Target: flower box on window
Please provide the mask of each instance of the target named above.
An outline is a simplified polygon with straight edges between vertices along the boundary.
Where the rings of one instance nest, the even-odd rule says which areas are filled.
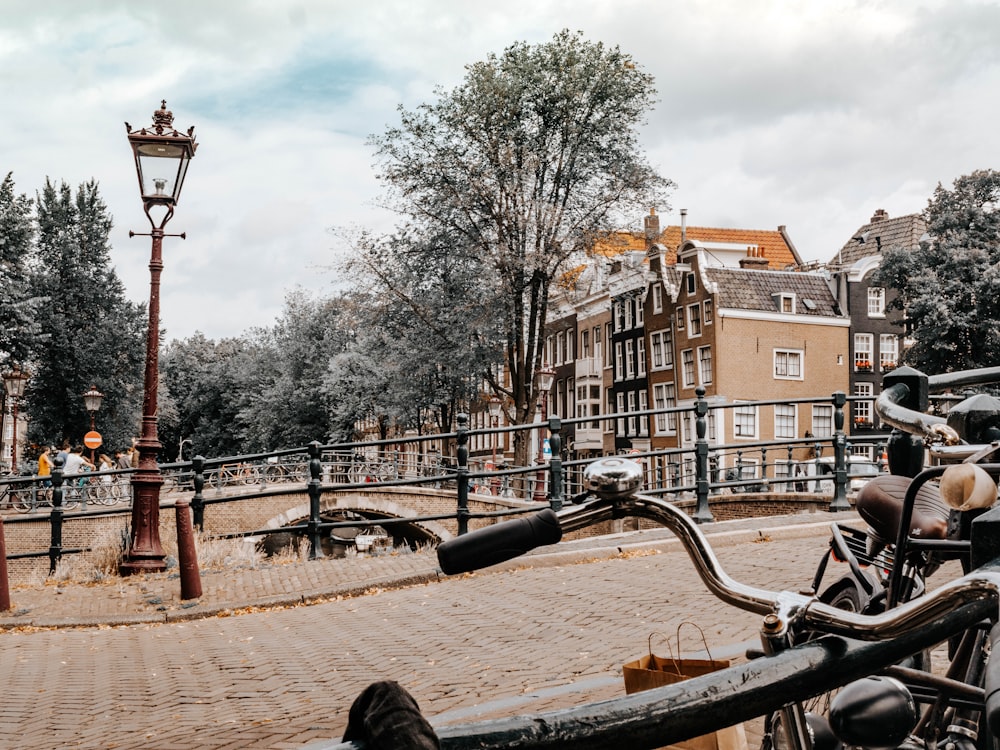
[[[855,369],[858,371],[863,371],[870,372],[872,369],[872,364],[870,360],[856,360],[855,365]]]
[[[859,417],[854,419],[854,425],[855,429],[862,430],[869,430],[875,428],[872,420],[868,418]]]
[[[888,361],[890,362],[885,362],[881,363],[881,368],[883,372],[887,372],[893,370],[898,366],[895,362]]]

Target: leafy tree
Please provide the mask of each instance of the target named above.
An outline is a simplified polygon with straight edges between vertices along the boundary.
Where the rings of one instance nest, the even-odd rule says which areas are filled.
[[[80,441],[91,424],[81,394],[94,384],[106,395],[97,418],[106,448],[127,447],[138,431],[141,406],[145,332],[144,306],[133,305],[124,297],[124,288],[110,262],[108,236],[113,223],[94,180],[80,186],[75,196],[64,182],[58,187],[48,180],[36,200],[37,224],[37,258],[31,281],[34,296],[49,300],[38,312],[37,322],[47,341],[36,359],[33,376],[26,391],[27,407],[31,415],[29,437],[37,442]]]
[[[343,350],[347,336],[343,323],[346,300],[342,297],[315,299],[299,289],[286,297],[284,312],[272,328],[259,334],[259,383],[240,415],[246,427],[246,439],[254,451],[303,446],[314,440],[325,441],[331,437],[330,416],[330,395],[326,383],[330,360],[334,353]]]
[[[428,268],[448,258],[459,259],[495,285],[490,294],[476,301],[489,306],[501,328],[507,380],[500,380],[490,368],[476,374],[488,378],[494,391],[506,395],[515,422],[531,422],[536,402],[535,372],[541,367],[549,288],[572,258],[586,251],[596,234],[624,225],[624,219],[652,205],[665,205],[664,192],[671,185],[648,165],[638,147],[637,129],[654,100],[653,81],[621,50],[586,41],[581,34],[562,31],[544,45],[513,44],[502,54],[468,66],[464,82],[450,92],[438,91],[439,99],[409,112],[400,108],[401,124],[372,139],[392,206],[410,218],[405,234],[415,236],[426,253],[423,259]],[[527,462],[527,443],[521,434],[515,446],[520,464]],[[399,298],[419,299],[403,290]]]
[[[43,338],[35,317],[44,299],[34,296],[30,284],[29,260],[32,256],[34,236],[32,201],[26,195],[16,195],[12,174],[8,174],[0,184],[0,353],[8,363],[22,364],[27,362]]]
[[[248,404],[258,368],[259,353],[249,336],[214,342],[199,333],[183,341],[175,340],[162,352],[160,368],[164,390],[161,394],[160,440],[171,447],[169,458],[176,458],[173,446],[180,448],[181,440],[191,439],[190,454],[212,457],[241,454],[252,451],[256,446],[248,446],[246,435],[249,430],[241,414]]]
[[[907,333],[913,342],[904,355],[905,362],[929,373],[937,373],[1000,365],[1000,172],[993,170],[979,170],[955,180],[951,190],[939,185],[924,212],[929,240],[921,243],[919,252],[897,249],[888,249],[874,281],[899,292],[894,305],[904,310]]]

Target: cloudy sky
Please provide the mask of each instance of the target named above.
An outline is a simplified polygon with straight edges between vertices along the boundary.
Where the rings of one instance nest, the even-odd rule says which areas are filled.
[[[167,4],[98,0],[0,0],[1,172],[12,171],[18,191],[34,196],[47,177],[73,185],[96,178],[114,219],[113,260],[132,300],[147,299],[149,239],[128,237],[128,230],[147,231],[123,121],[145,127],[164,98],[179,130],[194,124],[200,145],[169,232],[187,232],[188,240],[166,239],[161,312],[168,338],[186,338],[198,330],[215,339],[274,323],[288,291],[298,286],[322,295],[338,284],[331,268],[342,251],[331,227],[392,228],[394,216],[374,206],[379,191],[366,138],[396,121],[396,105],[412,107],[461,82],[464,65],[501,51],[513,41],[546,42],[560,29],[582,30],[588,39],[619,46],[655,78],[660,100],[642,133],[649,160],[678,186],[661,223],[678,223],[678,210],[686,207],[692,225],[770,229],[784,224],[803,258],[826,260],[880,207],[894,216],[923,210],[936,185],[981,168],[1000,168],[1000,1],[996,0],[571,0],[349,0],[173,0]]]

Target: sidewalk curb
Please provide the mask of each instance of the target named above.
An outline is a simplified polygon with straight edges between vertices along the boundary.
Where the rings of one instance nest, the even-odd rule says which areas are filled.
[[[195,599],[176,608],[154,613],[117,613],[105,615],[80,615],[0,616],[0,631],[19,629],[55,629],[180,623],[214,617],[235,616],[251,611],[295,607],[341,598],[359,597],[378,592],[429,584],[461,576],[446,576],[435,562],[429,562],[426,569],[373,578],[362,583],[331,584],[289,594],[273,594],[238,602],[201,603]],[[680,548],[681,540],[666,529],[658,528],[564,542],[577,548],[549,551],[545,548],[468,575],[484,575],[537,568],[608,561],[636,551],[665,552]],[[748,525],[747,520],[718,523],[704,533],[714,548],[750,542],[768,543],[781,540],[825,535],[833,519],[842,522],[861,522],[856,516],[846,516],[796,523],[774,523],[775,519],[761,518],[759,524]],[[726,523],[739,523],[745,528],[725,528]]]

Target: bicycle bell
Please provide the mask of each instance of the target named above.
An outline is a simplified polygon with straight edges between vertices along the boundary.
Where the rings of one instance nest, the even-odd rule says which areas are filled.
[[[587,489],[605,499],[614,499],[628,496],[632,494],[638,489],[642,482],[643,470],[640,464],[632,460],[619,457],[607,457],[598,460],[588,465],[584,473],[584,483]]]

